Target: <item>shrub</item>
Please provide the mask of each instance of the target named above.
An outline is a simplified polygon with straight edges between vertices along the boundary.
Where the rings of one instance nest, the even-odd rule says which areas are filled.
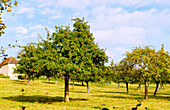
[[[6,76],[4,74],[0,73],[0,76]]]
[[[9,80],[10,76],[8,76],[0,75],[0,78],[8,78]]]
[[[39,77],[39,80],[47,80],[47,78],[43,76]]]
[[[25,75],[18,75],[18,79],[22,79],[21,80],[25,79]]]

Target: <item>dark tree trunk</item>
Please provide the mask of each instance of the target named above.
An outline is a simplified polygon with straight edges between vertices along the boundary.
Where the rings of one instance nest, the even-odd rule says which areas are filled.
[[[141,89],[141,84],[139,84],[139,87],[138,85],[137,89]]]
[[[74,79],[73,81],[73,89],[74,87]]]
[[[64,100],[65,102],[69,102],[69,76],[67,75],[65,75],[65,95]]]
[[[155,96],[158,91],[159,89],[159,83],[161,82],[156,82],[156,88],[154,94]]]
[[[84,86],[83,80],[82,82],[82,86]]]
[[[87,91],[89,94],[89,86],[88,81],[86,81],[87,87]]]
[[[126,82],[126,87],[127,93],[129,93],[128,86],[128,82]]]
[[[147,85],[148,87],[147,82],[147,78],[145,81],[145,95],[144,99],[147,100],[148,98],[148,89]]]
[[[55,84],[57,84],[57,80],[55,76]]]

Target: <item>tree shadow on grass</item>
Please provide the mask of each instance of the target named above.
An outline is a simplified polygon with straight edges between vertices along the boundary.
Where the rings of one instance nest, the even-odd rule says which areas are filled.
[[[159,93],[158,91],[157,95],[169,95],[170,97],[170,94],[168,93]]]
[[[88,92],[78,91],[71,91],[69,92],[80,93],[86,93]]]
[[[49,82],[43,81],[43,83],[50,84],[55,84],[55,82]]]
[[[127,92],[120,92],[108,91],[95,91],[95,92],[108,93],[118,93],[127,94]]]
[[[167,96],[158,96],[150,95],[149,98],[159,99],[163,100],[167,100],[170,101],[170,95],[169,97]]]
[[[74,84],[74,86],[85,86],[87,85],[78,84]],[[73,83],[71,83],[68,85],[73,85]]]
[[[139,95],[129,96],[130,95],[124,96],[115,96],[111,95],[113,96],[109,95],[91,95],[94,97],[103,97],[110,98],[114,98],[127,99],[133,99],[138,100],[139,99],[143,99],[143,95],[141,95],[137,94]]]
[[[12,82],[16,84],[20,84],[27,85],[27,82],[26,84],[24,80],[12,80]]]
[[[113,98],[127,99],[134,99],[139,100],[140,99],[144,99],[144,95],[138,94],[130,94],[129,92],[129,94],[122,96],[124,95],[120,96],[115,96],[111,95],[113,96],[109,95],[91,95],[94,97],[100,97]],[[166,96],[160,96],[148,95],[148,99],[155,99],[162,100],[166,100],[170,101],[170,97]]]
[[[45,96],[39,95],[27,96],[23,96],[19,95],[19,96],[3,97],[2,99],[10,100],[20,102],[27,102],[36,103],[34,102],[42,103],[46,103],[50,104],[54,102],[63,102],[64,100],[64,98],[62,97],[57,96],[55,97]],[[89,99],[79,98],[69,98],[70,101],[86,101]]]

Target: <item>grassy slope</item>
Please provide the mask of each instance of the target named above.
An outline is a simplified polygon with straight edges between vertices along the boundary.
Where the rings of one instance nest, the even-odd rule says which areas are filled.
[[[165,85],[165,88],[160,90],[157,96],[153,96],[154,88],[155,90],[155,85],[150,85],[149,90],[149,100],[143,100],[144,94],[144,90],[143,85],[141,90],[136,90],[137,85],[130,85],[129,94],[126,94],[125,85],[121,84],[120,88],[118,89],[116,84],[112,84],[108,86],[100,85],[96,86],[95,84],[90,83],[90,94],[86,93],[86,86],[81,86],[81,84],[76,82],[74,90],[70,84],[70,102],[65,103],[64,101],[63,103],[64,89],[64,83],[59,81],[57,85],[52,82],[49,83],[45,81],[31,81],[29,85],[25,85],[24,81],[19,80],[15,80],[5,79],[0,78],[0,109],[3,110],[17,110],[21,109],[22,104],[22,100],[24,101],[22,105],[26,106],[26,110],[81,110],[96,110],[102,108],[107,108],[111,110],[112,110],[114,106],[114,109],[119,110],[131,110],[131,108],[135,107],[138,102],[137,100],[142,100],[142,104],[139,108],[139,110],[144,110],[145,106],[152,110],[168,110],[170,107],[170,85]],[[21,93],[21,89],[25,89],[23,98],[21,97],[22,91]]]

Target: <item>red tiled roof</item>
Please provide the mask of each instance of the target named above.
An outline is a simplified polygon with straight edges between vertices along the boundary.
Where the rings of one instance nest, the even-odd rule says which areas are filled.
[[[8,64],[14,64],[19,61],[17,60],[13,57],[10,57],[8,58],[5,59],[4,57],[3,61],[0,63],[0,67],[1,66]]]

